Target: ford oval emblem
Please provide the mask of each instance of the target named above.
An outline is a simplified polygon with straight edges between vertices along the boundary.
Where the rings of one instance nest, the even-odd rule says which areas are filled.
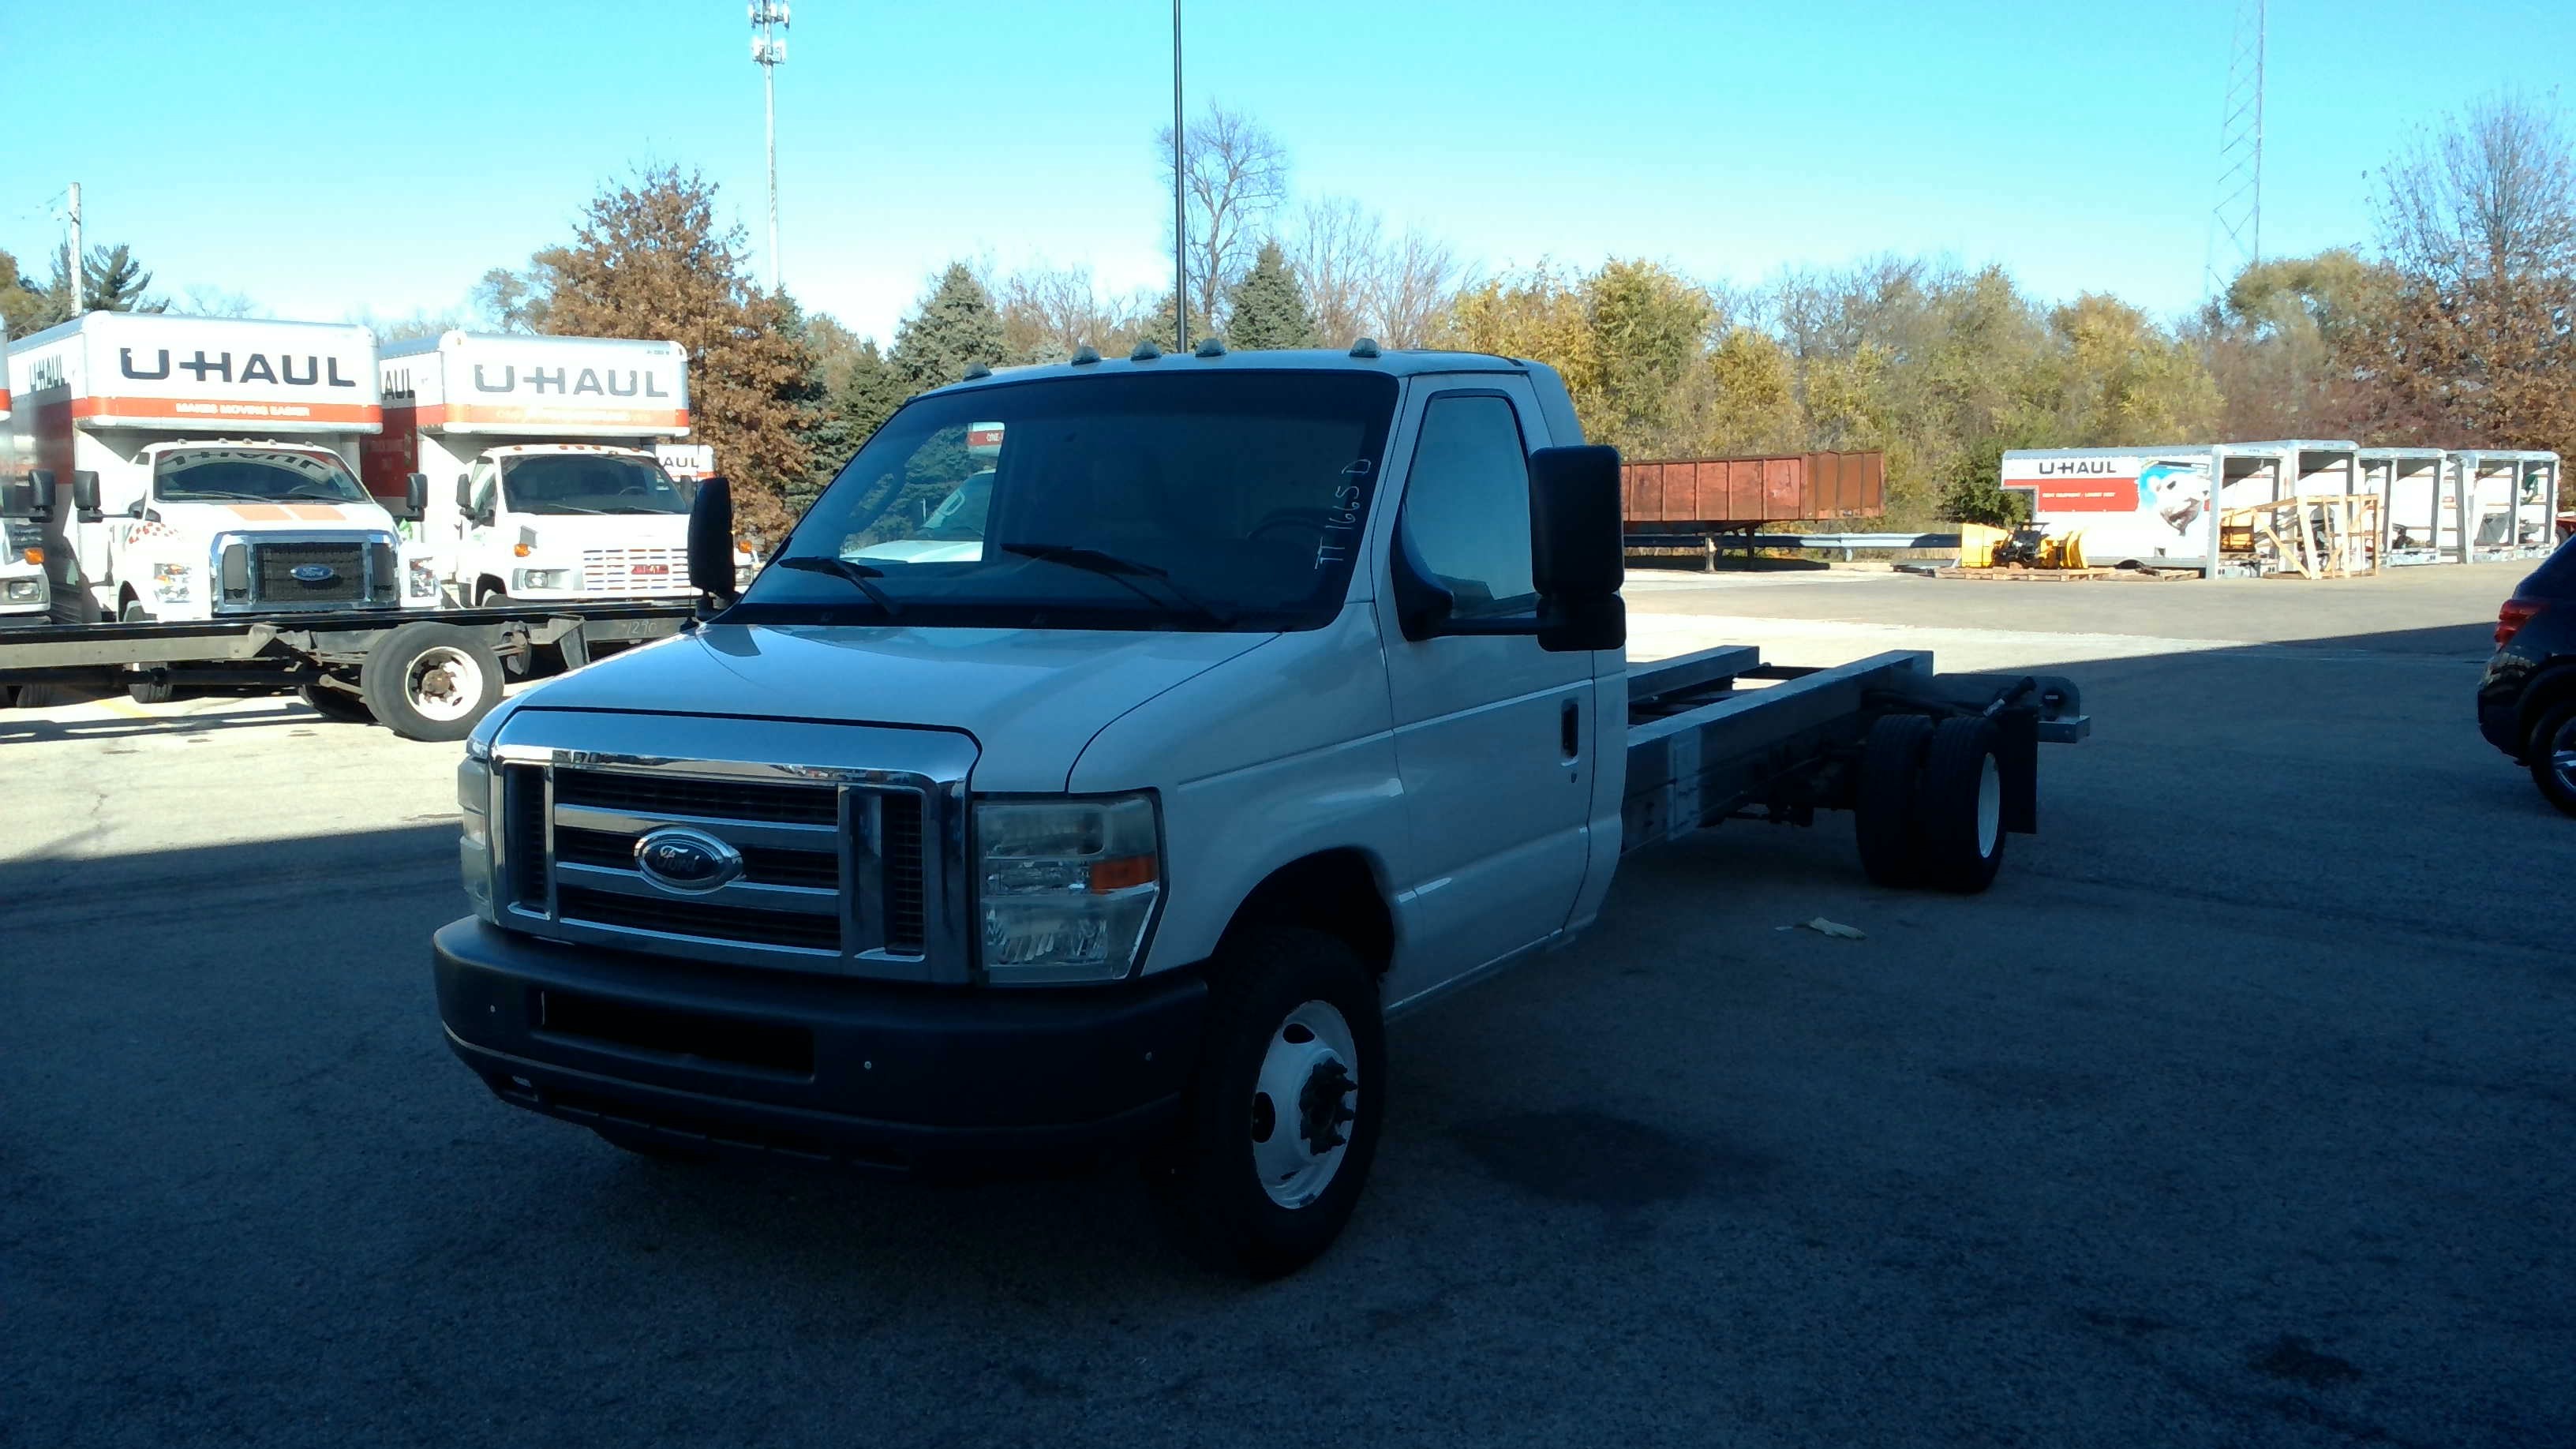
[[[649,880],[666,890],[686,894],[701,894],[715,891],[739,878],[745,866],[740,851],[723,840],[693,829],[669,827],[650,832],[637,841],[634,852],[637,869]]]
[[[338,578],[338,571],[331,566],[316,564],[307,564],[293,567],[290,575],[300,583],[315,585],[328,583]]]

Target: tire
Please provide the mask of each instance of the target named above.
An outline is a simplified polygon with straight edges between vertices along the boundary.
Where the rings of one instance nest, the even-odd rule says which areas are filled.
[[[1912,829],[1917,790],[1926,748],[1934,730],[1931,718],[1918,714],[1891,714],[1875,720],[1864,744],[1858,769],[1854,804],[1856,840],[1864,871],[1873,884],[1904,889],[1921,883]]]
[[[1198,1067],[1174,1141],[1152,1167],[1176,1234],[1210,1267],[1265,1280],[1291,1272],[1320,1255],[1343,1230],[1362,1191],[1376,1148],[1386,1070],[1377,983],[1347,944],[1322,932],[1290,927],[1256,927],[1223,947],[1210,965],[1211,992]],[[1283,1101],[1291,1084],[1303,1103]]]
[[[125,686],[128,697],[137,704],[162,704],[170,702],[177,696],[177,686],[167,683],[155,683],[130,677]],[[138,602],[128,602],[122,606],[119,622],[148,622],[151,618]]]
[[[404,738],[425,741],[462,740],[502,698],[503,671],[495,650],[478,632],[439,622],[419,621],[399,626],[383,637],[367,655],[360,670],[360,695],[373,717]]]
[[[510,608],[514,606],[515,600],[502,587],[495,586],[481,589],[477,595],[476,606],[484,608]]]
[[[2001,822],[2002,791],[1996,727],[1985,718],[1957,718],[1941,721],[1932,732],[1916,794],[1913,821],[1914,859],[1924,882],[1938,889],[1964,894],[1980,893],[1991,885],[2000,867],[2007,837]]]
[[[636,1132],[621,1128],[604,1126],[592,1129],[601,1139],[625,1152],[657,1162],[688,1165],[711,1161],[714,1155],[710,1150],[669,1141],[648,1133]]]
[[[2529,738],[2527,750],[2532,778],[2542,796],[2563,813],[2576,817],[2576,698],[2545,707]]]
[[[325,718],[348,723],[372,724],[376,719],[361,696],[347,690],[317,683],[299,686],[297,693],[300,700]]]

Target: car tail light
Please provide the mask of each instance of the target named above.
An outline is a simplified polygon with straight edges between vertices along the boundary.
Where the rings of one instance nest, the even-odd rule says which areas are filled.
[[[2500,608],[2493,640],[2498,647],[2507,645],[2525,625],[2549,607],[2548,601],[2534,599],[2510,598]]]

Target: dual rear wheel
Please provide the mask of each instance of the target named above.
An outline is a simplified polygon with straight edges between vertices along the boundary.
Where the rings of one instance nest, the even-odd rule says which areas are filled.
[[[1974,716],[1937,721],[1917,713],[1879,717],[1863,744],[1855,799],[1856,836],[1864,868],[1872,882],[1891,887],[1928,887],[1964,894],[1983,892],[1994,881],[2004,855],[2003,792],[1997,729],[1991,720]]]

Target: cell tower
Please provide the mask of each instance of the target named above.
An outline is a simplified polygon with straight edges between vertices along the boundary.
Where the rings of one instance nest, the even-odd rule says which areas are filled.
[[[2205,258],[2205,287],[2212,299],[2221,296],[2243,268],[2259,262],[2267,21],[2267,0],[2238,0],[2219,140],[2219,172]]]
[[[751,56],[763,71],[768,183],[768,256],[771,288],[774,293],[780,286],[777,191],[775,105],[775,69],[787,61],[787,38],[777,33],[790,27],[790,8],[786,0],[753,0],[748,7],[752,29]]]

